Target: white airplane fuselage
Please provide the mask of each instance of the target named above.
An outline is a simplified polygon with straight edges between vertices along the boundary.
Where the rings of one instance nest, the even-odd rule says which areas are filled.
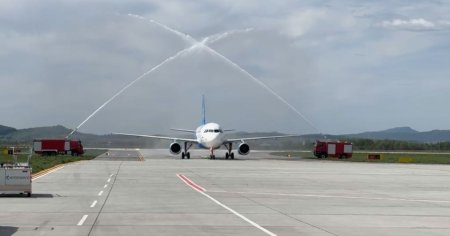
[[[223,131],[218,123],[207,123],[207,124],[199,126],[196,130],[196,138],[198,143],[203,147],[207,149],[217,149],[221,147],[226,139],[225,139]]]

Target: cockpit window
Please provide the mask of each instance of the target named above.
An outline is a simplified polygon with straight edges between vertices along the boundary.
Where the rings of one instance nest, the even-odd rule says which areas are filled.
[[[215,130],[211,129],[206,129],[205,128],[204,133],[223,133],[223,130],[221,129],[213,129]]]

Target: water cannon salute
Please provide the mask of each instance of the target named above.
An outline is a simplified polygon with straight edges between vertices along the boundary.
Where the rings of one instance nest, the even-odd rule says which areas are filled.
[[[0,1],[0,112],[0,226],[0,235],[231,235],[351,235],[445,235],[450,235],[450,191],[448,184],[450,169],[450,110],[443,106],[450,98],[449,62],[450,58],[450,5],[444,1],[330,1],[324,2],[283,0],[255,1],[216,1],[202,0],[58,1],[43,0],[39,1]]]
[[[202,41],[198,41],[189,35],[183,33],[153,19],[147,20],[139,15],[128,14],[128,16],[159,26],[165,30],[178,36],[192,45],[191,46],[178,52],[174,55],[166,59],[156,66],[146,72],[121,89],[94,111],[65,137],[67,139],[83,126],[87,122],[106,106],[129,88],[143,79],[150,76],[160,68],[179,57],[185,56],[195,50],[203,50],[220,59],[228,66],[242,74],[271,95],[289,108],[298,116],[300,120],[305,122],[311,127],[320,133],[319,129],[298,110],[272,89],[252,75],[247,71],[223,55],[206,45],[206,43],[214,43],[232,34],[251,31],[251,29],[239,30],[234,30],[209,37],[205,37]],[[189,149],[195,144],[202,148],[208,149],[210,153],[210,159],[215,159],[214,150],[223,146],[228,150],[225,154],[226,159],[230,158],[234,160],[234,154],[232,151],[233,143],[240,143],[237,150],[240,155],[247,155],[250,151],[250,146],[244,142],[248,140],[275,139],[299,136],[301,135],[285,135],[258,137],[226,139],[224,133],[218,124],[214,123],[206,123],[205,104],[204,96],[202,96],[202,105],[203,113],[202,124],[195,130],[177,130],[186,132],[195,133],[196,137],[195,139],[159,136],[153,135],[136,134],[113,132],[113,134],[131,136],[161,139],[171,140],[175,141],[169,147],[170,153],[175,154],[181,153],[181,158],[191,159]],[[183,142],[183,151],[182,149],[178,141]]]

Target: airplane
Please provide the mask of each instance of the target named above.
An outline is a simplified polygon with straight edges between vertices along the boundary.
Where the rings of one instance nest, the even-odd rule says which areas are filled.
[[[202,114],[201,125],[196,130],[180,129],[170,129],[172,130],[181,132],[194,133],[196,137],[195,139],[174,137],[155,136],[139,134],[119,133],[111,133],[115,135],[120,135],[151,138],[167,140],[173,140],[169,147],[170,153],[177,156],[181,151],[181,158],[191,159],[189,150],[193,145],[197,144],[200,148],[209,149],[210,153],[209,159],[215,159],[214,150],[218,149],[223,145],[227,150],[224,157],[227,159],[234,159],[234,154],[232,151],[233,143],[239,143],[237,150],[240,155],[247,155],[250,151],[250,146],[244,141],[254,140],[294,137],[298,137],[299,135],[268,136],[262,137],[239,138],[227,139],[225,136],[225,132],[234,130],[222,129],[220,125],[212,122],[208,123],[206,121],[206,116],[205,99],[202,95]],[[179,142],[183,142],[183,152],[181,146]]]

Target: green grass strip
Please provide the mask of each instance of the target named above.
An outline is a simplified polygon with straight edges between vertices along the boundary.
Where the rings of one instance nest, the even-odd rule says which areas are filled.
[[[373,151],[374,152],[363,152],[353,153],[353,157],[349,159],[341,159],[330,157],[322,160],[333,161],[361,162],[389,163],[405,163],[428,164],[450,164],[450,153],[421,153],[405,152],[385,153]],[[312,152],[294,152],[276,152],[270,153],[277,156],[282,156],[286,157],[289,155],[293,158],[314,159],[318,159],[313,156]],[[368,160],[368,154],[380,154],[381,160]]]
[[[33,173],[37,173],[41,171],[52,167],[60,164],[64,164],[77,161],[86,160],[90,160],[101,154],[105,152],[104,150],[87,150],[83,156],[60,155],[56,156],[43,156],[34,154],[31,158],[30,163]],[[5,163],[13,163],[14,161],[12,156],[6,155],[2,152],[0,155],[0,162]],[[26,162],[28,157],[27,155],[17,155],[18,162]]]

